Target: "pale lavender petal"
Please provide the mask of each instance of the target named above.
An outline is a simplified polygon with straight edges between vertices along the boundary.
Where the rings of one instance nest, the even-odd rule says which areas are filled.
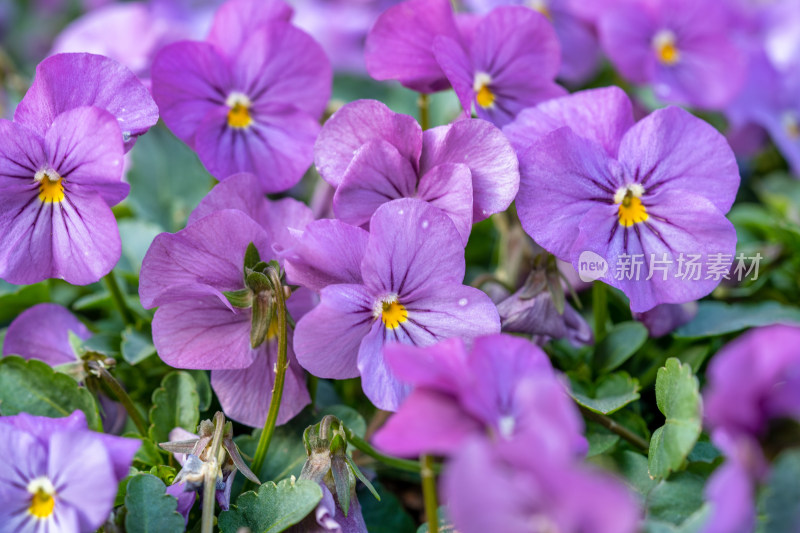
[[[314,148],[314,159],[321,176],[334,187],[340,185],[348,166],[359,148],[370,141],[377,140],[384,140],[390,143],[417,168],[422,148],[422,131],[416,120],[410,116],[394,113],[383,103],[373,100],[359,100],[347,104],[334,113],[326,122],[320,133]]]
[[[609,156],[616,157],[622,137],[634,124],[633,109],[629,98],[621,88],[611,87],[585,90],[565,97],[550,100],[535,107],[523,110],[512,123],[504,127],[503,131],[520,155],[531,145],[551,132],[565,126],[570,128],[575,134],[596,142],[604,147]]]
[[[432,49],[434,53],[436,60],[452,86],[461,104],[465,118],[470,118],[476,94],[474,87],[475,75],[476,73],[469,55],[463,44],[455,39],[443,36],[438,36],[434,39]]]
[[[132,462],[136,453],[143,443],[139,439],[123,437],[102,433],[95,433],[94,436],[100,440],[108,453],[109,460],[111,461],[115,479],[119,482],[129,475]]]
[[[420,163],[420,174],[423,175],[433,167],[446,163],[461,163],[469,167],[472,177],[473,199],[473,221],[477,222],[486,218],[492,214],[504,211],[510,205],[517,193],[519,186],[519,167],[516,155],[511,145],[499,129],[484,120],[459,120],[451,125],[434,128],[424,132],[423,147]]]
[[[376,211],[370,223],[371,229],[361,269],[365,283],[376,295],[387,294],[398,294],[405,298],[412,298],[425,287],[452,284],[460,285],[465,274],[464,251],[457,229],[448,216],[436,207],[417,199],[400,199],[381,205]]]
[[[3,356],[18,355],[26,359],[39,359],[53,366],[77,361],[77,357],[70,344],[69,332],[75,333],[80,339],[87,340],[91,335],[91,331],[67,309],[61,305],[49,303],[42,303],[34,306],[19,314],[8,327],[3,344]]]
[[[301,285],[313,291],[319,291],[326,286],[339,283],[362,283],[361,265],[367,246],[369,235],[365,230],[337,220],[327,219],[311,222],[303,232],[295,237],[295,243],[288,252],[285,266],[288,280],[292,283]]]
[[[15,121],[30,127],[42,136],[60,113],[82,106],[93,106],[106,110],[116,118],[125,141],[126,151],[132,147],[136,137],[144,133],[158,121],[158,109],[148,90],[128,68],[107,57],[84,53],[58,54],[45,59],[37,66],[34,82],[15,111]]]
[[[410,161],[405,157],[390,143],[384,140],[376,139],[365,144],[358,149],[346,171],[333,199],[333,208],[337,218],[349,224],[357,226],[367,224],[378,207],[386,202],[401,198],[414,196],[417,183],[417,175]]]
[[[319,377],[338,379],[356,378],[359,374],[357,362],[360,345],[375,321],[373,314],[374,297],[362,286],[342,284],[326,287],[321,290],[321,302],[317,307],[304,316],[297,324],[294,339],[295,352],[300,363],[306,370]]]
[[[446,89],[449,85],[445,76],[435,59],[432,49],[434,39],[440,35],[460,40],[460,36],[454,18],[450,0],[408,0],[386,10],[375,23],[367,36],[365,55],[366,67],[369,75],[378,80],[398,80],[405,86],[411,89],[426,93],[434,92]]]
[[[462,244],[466,246],[471,231],[473,212],[472,175],[467,164],[446,163],[434,167],[425,173],[420,179],[418,185],[417,197],[437,207],[447,214],[455,225],[462,239]]]
[[[624,2],[619,2],[617,6],[605,12],[598,22],[598,29],[603,48],[615,66],[625,78],[635,83],[646,83],[652,79],[657,69],[657,59],[652,46],[652,39],[657,30],[656,16],[648,6],[642,3]]]
[[[18,188],[24,185],[34,191],[37,187],[33,187],[33,179],[37,171],[47,162],[47,158],[44,139],[44,135],[38,135],[31,129],[8,120],[2,119],[0,123],[0,135],[5,140],[0,146],[0,190],[11,188]]]
[[[280,0],[227,0],[215,13],[211,28],[206,41],[216,46],[229,57],[234,56],[247,39],[251,35],[263,25],[276,21],[289,22],[293,14],[293,8]]]
[[[596,36],[594,26],[566,11],[561,11],[553,14],[553,22],[554,28],[561,44],[562,60],[559,72],[559,78],[571,84],[581,85],[590,80],[598,69],[601,57],[600,45]]]
[[[194,505],[197,495],[197,494],[194,490],[185,491],[185,483],[172,484],[166,488],[166,494],[173,496],[177,499],[177,506],[176,511],[182,515],[186,523],[188,524],[189,513]]]
[[[656,111],[635,125],[624,137],[619,149],[619,159],[635,176],[635,181],[641,184],[646,191],[655,192],[666,185],[671,191],[682,191],[707,198],[724,214],[730,209],[739,187],[739,172],[735,157],[723,135],[706,122],[677,107],[671,107]]]
[[[704,494],[711,508],[711,512],[702,530],[703,533],[749,533],[753,531],[755,526],[757,513],[754,501],[754,482],[748,474],[747,470],[734,459],[729,457],[726,462],[715,470],[709,479],[704,490]]]
[[[375,321],[369,333],[364,337],[359,349],[357,366],[360,374],[363,391],[369,400],[379,409],[390,411],[395,411],[411,391],[411,386],[398,380],[388,365],[384,355],[384,347],[392,343],[410,343],[410,338],[403,326],[393,330],[388,330],[381,321]]]

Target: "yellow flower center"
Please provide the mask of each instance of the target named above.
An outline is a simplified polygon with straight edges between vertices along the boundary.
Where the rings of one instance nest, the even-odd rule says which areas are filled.
[[[634,224],[646,221],[649,217],[645,207],[641,202],[640,197],[644,192],[643,186],[636,184],[632,184],[617,191],[614,198],[615,203],[619,204],[618,215],[620,225],[627,227],[633,226]]]
[[[476,93],[476,100],[478,105],[485,109],[493,107],[496,98],[490,87],[491,81],[491,76],[482,72],[478,72],[475,77],[473,88]]]
[[[34,177],[34,180],[39,183],[39,198],[41,202],[50,203],[61,202],[65,199],[64,189],[61,176],[51,168],[44,170],[39,170]]]
[[[276,317],[273,317],[270,323],[267,334],[267,339],[272,339],[278,337],[278,321]]]
[[[391,302],[383,302],[382,307],[381,320],[388,329],[396,329],[402,323],[407,321],[408,313],[405,307],[397,301],[393,301]]]
[[[529,0],[527,4],[530,8],[542,14],[550,20],[552,21],[552,16],[550,11],[545,0]]]
[[[657,56],[658,60],[663,64],[670,66],[674,65],[680,61],[680,52],[677,47],[675,34],[668,30],[662,30],[655,35],[653,39],[652,44]]]
[[[251,102],[245,94],[237,92],[232,92],[226,100],[226,104],[230,109],[227,115],[227,122],[230,127],[238,129],[243,129],[249,127],[253,121],[250,112]]]
[[[45,519],[52,515],[55,507],[55,489],[49,479],[41,477],[31,481],[28,486],[28,492],[32,494],[30,506],[28,510],[31,515],[39,519]]]

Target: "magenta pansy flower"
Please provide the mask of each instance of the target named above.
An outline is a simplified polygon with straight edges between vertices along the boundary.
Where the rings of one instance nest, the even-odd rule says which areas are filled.
[[[493,531],[508,533],[521,533],[557,531],[561,533],[633,533],[639,530],[640,511],[633,496],[622,482],[609,475],[576,465],[555,461],[534,449],[525,440],[503,441],[492,444],[487,439],[473,438],[459,451],[446,468],[443,483],[443,491],[447,499],[449,513],[458,531],[465,533],[482,533]]]
[[[560,259],[571,262],[578,273],[590,263],[598,267],[594,277],[622,290],[629,297],[632,311],[644,312],[662,303],[683,303],[699,299],[713,290],[728,271],[735,252],[736,231],[725,215],[733,203],[740,180],[735,158],[724,137],[710,125],[677,107],[663,108],[634,124],[630,101],[618,87],[586,91],[551,101],[524,112],[505,130],[520,154],[521,185],[516,204],[523,228],[539,244]]]
[[[483,120],[463,120],[423,132],[417,122],[411,117],[393,112],[382,103],[370,100],[360,100],[343,106],[325,124],[315,146],[315,160],[321,176],[337,189],[333,199],[333,208],[337,218],[354,225],[366,225],[378,207],[391,200],[407,197],[416,197],[441,209],[452,219],[465,245],[469,236],[473,221],[483,220],[491,214],[505,210],[513,200],[518,188],[518,165],[514,151],[500,130]]]
[[[0,121],[0,277],[11,283],[22,284],[36,283],[48,278],[61,278],[72,284],[83,285],[96,282],[113,268],[120,256],[121,248],[120,238],[111,208],[127,196],[130,187],[122,181],[123,145],[118,120],[108,112],[96,107],[78,107],[59,114],[43,132],[39,133],[39,122],[34,130],[18,122]]]
[[[392,454],[415,457],[422,453],[455,454],[471,437],[489,435],[499,440],[520,439],[544,453],[567,460],[581,456],[588,449],[583,433],[583,422],[567,391],[566,386],[556,374],[543,351],[526,339],[500,334],[476,338],[469,352],[460,338],[450,339],[425,348],[403,345],[390,345],[385,349],[384,356],[394,374],[401,380],[415,387],[397,411],[374,437],[375,446]]]
[[[564,81],[575,84],[580,84],[588,80],[597,69],[600,58],[598,41],[591,23],[576,9],[576,0],[468,0],[464,2],[472,9],[480,13],[486,13],[497,7],[505,5],[521,5],[537,11],[546,16],[553,26],[561,46],[561,64],[558,76]]]
[[[732,101],[744,81],[745,59],[730,37],[730,14],[725,2],[714,0],[638,0],[616,3],[599,17],[598,25],[604,49],[619,72],[633,83],[651,84],[657,95],[664,100],[709,109],[721,109]]]
[[[211,383],[227,417],[252,426],[263,426],[268,410],[277,358],[277,329],[271,328],[264,342],[256,347],[251,346],[251,309],[234,307],[223,293],[245,288],[243,270],[245,251],[252,242],[265,262],[274,259],[282,262],[283,252],[289,245],[289,227],[301,230],[311,219],[310,209],[291,198],[272,202],[252,192],[258,189],[258,179],[251,175],[244,174],[232,177],[216,186],[196,209],[186,228],[174,234],[161,234],[155,239],[143,261],[139,291],[142,303],[147,308],[158,307],[153,322],[153,338],[160,358],[175,368],[211,369]],[[305,375],[295,359],[290,335],[289,340],[289,367],[278,422],[283,424],[298,413],[310,400],[305,384]],[[310,292],[298,290],[287,301],[288,311],[297,320],[312,304]]]
[[[209,38],[206,42],[178,42],[163,48],[155,58],[152,69],[153,94],[166,124],[174,134],[194,149],[210,173],[221,179],[238,172],[251,172],[259,177],[261,191],[282,192],[297,183],[312,161],[313,144],[319,129],[318,120],[329,100],[332,75],[330,65],[322,49],[310,36],[285,21],[291,11],[281,2],[233,1],[221,7],[214,21]],[[247,20],[246,32],[239,24]]]
[[[486,294],[474,288],[462,285],[465,271],[464,251],[457,230],[447,215],[437,208],[417,199],[400,199],[381,205],[371,219],[369,232],[335,221],[321,221],[310,224],[306,232],[317,246],[309,246],[304,233],[287,260],[287,274],[293,282],[317,289],[327,281],[333,282],[320,288],[320,304],[298,322],[294,342],[298,359],[305,369],[321,377],[339,379],[361,376],[365,394],[381,409],[394,410],[408,393],[408,386],[402,383],[388,365],[382,347],[394,343],[425,346],[450,337],[473,338],[480,335],[499,332],[499,319],[496,309]],[[310,249],[312,257],[303,257],[303,252]]]
[[[507,6],[495,9],[477,23],[468,47],[456,39],[444,35],[435,37],[433,49],[436,59],[452,85],[466,113],[471,114],[473,106],[478,117],[488,120],[499,126],[509,123],[522,109],[533,106],[543,101],[566,94],[565,90],[554,82],[560,63],[560,46],[553,28],[544,15],[522,6]]]
[[[50,303],[42,303],[29,308],[18,315],[8,327],[3,343],[2,356],[16,355],[28,359],[38,359],[52,366],[77,362],[77,357],[70,343],[69,333],[71,332],[82,340],[88,339],[92,334],[85,325],[81,322],[67,309],[61,305]],[[48,326],[43,328],[43,323]]]
[[[16,109],[14,117],[15,122],[25,126],[43,138],[60,114],[79,107],[90,106],[106,110],[117,119],[126,151],[130,150],[138,137],[143,134],[158,121],[158,109],[148,90],[128,68],[107,57],[85,53],[66,53],[52,56],[42,61],[37,67],[32,85]]]
[[[135,453],[142,443],[138,440],[97,433],[89,430],[83,412],[77,410],[68,417],[56,419],[25,414],[0,418],[0,502],[0,522],[4,530],[19,533],[49,533],[94,531],[104,524],[113,508],[119,482],[127,475]]]

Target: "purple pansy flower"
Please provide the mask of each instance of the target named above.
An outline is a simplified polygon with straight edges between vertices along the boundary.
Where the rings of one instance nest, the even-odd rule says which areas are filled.
[[[40,136],[44,138],[60,114],[84,106],[91,106],[108,111],[117,120],[126,151],[130,150],[138,137],[143,134],[158,121],[158,109],[148,90],[128,68],[107,57],[85,53],[57,54],[46,59],[37,66],[33,83],[16,109],[14,117],[15,122],[25,126]],[[73,139],[73,144],[80,139]]]
[[[555,32],[545,16],[533,10],[518,6],[496,8],[477,23],[469,46],[465,47],[459,40],[444,35],[435,37],[433,49],[436,59],[452,85],[466,113],[470,114],[474,106],[478,117],[488,120],[499,126],[509,123],[522,109],[533,106],[543,101],[566,94],[565,90],[554,82],[560,63],[560,48]]]
[[[281,2],[234,1],[222,6],[214,20],[208,42],[182,41],[163,48],[155,58],[152,69],[153,95],[169,128],[195,151],[210,173],[221,179],[238,172],[251,172],[260,177],[260,188],[266,192],[284,191],[297,183],[311,162],[314,141],[319,130],[318,119],[327,105],[331,89],[331,67],[322,49],[310,36],[285,21],[290,9]],[[242,20],[247,20],[247,26],[241,27]]]
[[[582,264],[605,262],[606,269],[597,277],[627,294],[634,312],[644,312],[662,303],[683,303],[699,299],[713,290],[727,272],[735,254],[736,230],[724,215],[731,207],[740,183],[736,160],[724,137],[707,123],[676,107],[658,110],[634,125],[630,101],[620,89],[614,87],[581,92],[526,110],[505,131],[520,154],[521,184],[516,204],[523,228],[537,243],[562,260],[570,261],[580,273]]]
[[[311,258],[291,256],[287,259],[287,274],[290,279],[316,289],[327,279],[335,283],[321,288],[321,303],[298,322],[294,341],[298,359],[307,370],[321,377],[340,379],[361,376],[365,393],[377,407],[394,411],[408,392],[408,387],[400,382],[388,366],[382,350],[385,345],[396,342],[425,346],[450,337],[470,338],[499,331],[499,318],[495,307],[484,292],[462,284],[465,271],[464,252],[457,230],[449,218],[439,209],[417,199],[400,199],[381,205],[370,220],[370,233],[335,221],[313,222],[306,231],[319,244]],[[301,242],[293,251],[298,256],[310,248]],[[307,268],[315,259],[326,261],[327,266]]]
[[[462,43],[462,37],[454,17],[450,0],[407,0],[386,10],[378,19],[367,35],[365,51],[365,60],[367,72],[376,80],[397,80],[406,87],[424,93],[431,93],[449,88],[450,83],[434,55],[433,45],[437,36],[448,37]]]
[[[534,296],[527,296],[525,286],[496,304],[501,318],[502,330],[506,332],[533,335],[536,343],[544,344],[553,339],[560,339],[565,338],[575,346],[591,344],[594,338],[591,328],[585,320],[573,306],[565,301],[563,312],[559,313],[552,296],[547,289]]]
[[[127,196],[130,187],[122,181],[123,145],[118,121],[107,111],[94,107],[79,107],[60,113],[42,133],[16,122],[0,120],[0,277],[11,283],[20,284],[34,283],[49,278],[61,278],[72,284],[83,285],[95,282],[110,271],[120,257],[121,245],[115,218],[110,208]]]
[[[250,242],[254,243],[263,261],[273,259],[282,260],[283,252],[290,245],[289,226],[301,231],[311,218],[310,209],[291,198],[272,202],[252,192],[258,188],[258,179],[251,175],[244,174],[232,177],[216,186],[191,215],[189,226],[175,234],[161,234],[155,239],[143,261],[139,290],[143,306],[150,308],[158,306],[153,322],[153,338],[160,357],[173,367],[211,369],[211,383],[228,417],[252,426],[263,425],[268,409],[274,376],[273,368],[277,358],[277,330],[271,329],[265,342],[253,349],[250,340],[251,310],[233,307],[222,292],[243,289],[243,257]],[[278,423],[287,422],[310,401],[305,384],[305,375],[294,357],[291,335],[289,341],[289,366]],[[286,302],[291,316],[297,320],[312,304],[310,291],[298,290]]]
[[[552,460],[534,448],[524,439],[491,443],[483,438],[473,438],[458,452],[447,467],[443,478],[443,490],[447,499],[449,512],[458,531],[465,533],[482,533],[493,531],[508,533],[521,533],[557,531],[561,533],[632,533],[638,530],[640,513],[635,500],[622,483],[611,476],[575,465]]]
[[[67,309],[61,305],[50,303],[42,303],[32,307],[19,314],[9,326],[4,339],[2,352],[3,356],[17,355],[26,359],[38,359],[52,366],[77,362],[77,357],[70,343],[69,334],[71,332],[81,339],[86,340],[92,335],[86,326],[81,322]]]
[[[464,244],[468,241],[472,223],[504,210],[511,204],[518,188],[518,164],[513,150],[501,131],[483,120],[463,120],[423,132],[417,122],[411,117],[393,112],[382,103],[371,100],[360,100],[343,106],[325,123],[315,146],[315,160],[321,176],[337,189],[333,201],[333,208],[337,218],[354,225],[366,225],[377,208],[388,201],[405,197],[414,197],[424,200],[441,209],[453,220]]]
[[[600,16],[598,24],[604,49],[622,75],[635,83],[652,84],[657,95],[666,101],[710,109],[721,109],[731,102],[744,81],[744,58],[729,36],[729,12],[725,2],[714,0],[636,0],[617,3]]]
[[[691,321],[696,315],[698,310],[698,306],[697,302],[689,302],[681,304],[664,304],[658,305],[650,310],[642,313],[634,313],[633,318],[643,324],[647,329],[651,337],[660,337],[670,333],[679,327]]]
[[[596,70],[600,61],[599,46],[592,26],[585,18],[581,17],[575,8],[574,4],[579,3],[572,0],[467,0],[466,4],[471,8],[481,13],[489,12],[493,8],[504,5],[522,5],[544,14],[552,24],[561,45],[561,66],[559,72],[559,78],[569,83],[580,84],[588,80]]]
[[[392,454],[415,457],[423,453],[454,454],[472,436],[492,435],[496,439],[520,439],[553,457],[558,457],[568,461],[585,453],[588,446],[583,435],[583,421],[569,396],[565,385],[555,372],[543,351],[526,339],[500,334],[476,338],[469,353],[460,339],[450,339],[425,348],[393,344],[385,349],[385,357],[393,373],[401,380],[416,387],[397,411],[373,438],[376,446]]]
[[[127,475],[134,456],[141,443],[137,440],[96,433],[87,429],[85,417],[81,411],[76,411],[67,417],[56,419],[22,414],[0,418],[0,502],[0,522],[4,531],[19,533],[45,533],[94,531],[104,523],[113,508],[119,482]]]

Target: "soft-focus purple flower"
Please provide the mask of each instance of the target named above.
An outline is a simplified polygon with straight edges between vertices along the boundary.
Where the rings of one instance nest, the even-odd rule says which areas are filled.
[[[642,313],[634,313],[633,318],[642,323],[647,329],[651,337],[660,337],[670,333],[679,327],[691,321],[697,313],[698,309],[698,302],[688,302],[681,304],[662,304]]]
[[[659,97],[669,102],[686,104],[707,109],[722,109],[732,100],[743,83],[745,59],[733,42],[729,33],[729,12],[725,2],[714,0],[635,0],[618,3],[600,16],[598,24],[603,47],[620,73],[634,83],[651,84]]]
[[[92,335],[87,327],[74,316],[70,311],[61,305],[50,303],[42,303],[29,308],[17,316],[9,326],[3,344],[3,356],[17,355],[26,359],[38,359],[52,366],[77,362],[77,357],[70,343],[69,334],[71,332],[84,341]]]
[[[84,106],[91,106],[108,111],[117,120],[126,151],[130,150],[138,137],[143,134],[158,121],[158,109],[148,90],[128,68],[107,57],[85,53],[54,55],[42,61],[37,67],[33,83],[15,111],[14,120],[43,137],[62,113]]]
[[[85,417],[80,410],[65,418],[54,419],[23,414],[0,418],[0,502],[0,522],[4,531],[19,533],[45,533],[94,531],[103,524],[113,508],[119,481],[127,475],[134,456],[141,443],[137,440],[96,433],[87,429]]]
[[[78,107],[59,114],[42,134],[16,122],[0,120],[0,277],[11,283],[20,284],[35,283],[48,278],[61,278],[72,284],[83,285],[97,281],[111,270],[120,257],[121,245],[115,219],[110,207],[126,197],[130,187],[122,181],[123,143],[118,123],[110,113],[95,107]]]
[[[497,304],[503,332],[530,334],[546,342],[552,339],[560,339],[565,338],[575,345],[584,345],[593,343],[593,333],[591,328],[581,315],[569,303],[565,303],[563,313],[559,313],[549,291],[545,290],[534,296],[530,297],[524,296],[525,288],[523,287]]]
[[[578,14],[574,6],[576,0],[467,0],[466,4],[472,9],[481,13],[485,13],[496,7],[506,5],[521,5],[540,12],[545,15],[552,24],[561,45],[561,64],[558,77],[568,83],[580,84],[588,80],[597,69],[600,60],[599,45],[591,24]]]
[[[307,370],[320,377],[342,379],[361,376],[365,394],[381,409],[394,410],[408,393],[408,386],[401,383],[389,367],[383,353],[384,346],[395,342],[425,346],[450,337],[470,338],[499,331],[499,319],[496,309],[485,293],[462,284],[465,271],[464,252],[457,230],[447,215],[437,208],[417,199],[400,199],[381,205],[370,220],[370,233],[355,227],[343,231],[344,222],[321,221],[310,224],[306,231],[318,244],[312,250],[313,260],[301,255],[309,247],[301,243],[287,260],[287,274],[290,280],[317,289],[327,279],[336,283],[321,287],[321,303],[298,322],[294,341],[298,359]],[[316,262],[327,263],[323,268],[305,266]],[[348,252],[344,258],[339,257],[343,249]],[[357,257],[358,250],[363,250],[363,257]]]
[[[376,80],[396,80],[406,87],[424,93],[431,93],[449,88],[450,83],[434,55],[433,48],[435,39],[440,36],[447,37],[462,43],[462,38],[455,20],[450,0],[407,0],[384,11],[369,32],[366,39],[365,60],[367,72]]]
[[[543,351],[526,339],[500,334],[476,338],[469,352],[461,339],[450,339],[425,348],[400,345],[387,346],[385,358],[394,374],[401,380],[415,387],[400,408],[376,434],[373,440],[377,447],[390,453],[405,456],[416,456],[423,453],[455,454],[470,437],[490,434],[496,439],[523,439],[532,450],[568,461],[585,453],[587,449],[582,420],[567,392],[566,386],[555,372]]]
[[[327,105],[331,89],[331,67],[323,51],[310,36],[286,22],[288,8],[280,1],[262,2],[232,0],[221,7],[214,20],[208,42],[183,41],[169,45],[158,53],[152,67],[152,91],[167,126],[182,140],[195,150],[210,173],[221,179],[238,172],[252,172],[260,178],[261,189],[266,192],[284,191],[297,183],[312,161],[314,141],[319,130],[318,119]],[[248,26],[242,28],[243,18]]]
[[[730,209],[739,186],[739,175],[735,157],[723,136],[707,123],[676,107],[658,110],[634,125],[630,101],[620,89],[614,87],[581,92],[524,111],[505,131],[520,155],[521,184],[516,203],[522,226],[539,245],[581,271],[581,262],[606,261],[607,270],[599,279],[622,290],[630,299],[633,312],[644,312],[661,303],[683,303],[699,299],[713,290],[727,272],[735,254],[736,232],[724,214]]]
[[[521,533],[557,531],[561,533],[632,533],[638,530],[640,512],[633,497],[621,482],[606,474],[562,462],[555,461],[531,448],[525,440],[503,441],[492,444],[486,439],[472,438],[455,456],[446,469],[443,481],[443,490],[447,499],[449,513],[458,531],[465,533],[483,533],[488,532]]]
[[[533,106],[543,101],[566,94],[565,90],[554,82],[560,63],[560,47],[552,26],[543,15],[533,10],[519,6],[509,6],[494,9],[476,25],[471,43],[467,49],[458,39],[442,35],[435,38],[433,48],[435,57],[454,89],[466,114],[470,115],[474,106],[478,117],[488,120],[501,127],[510,122],[522,109]]]
[[[264,261],[272,259],[282,260],[283,252],[290,244],[290,227],[300,231],[311,218],[309,209],[295,200],[287,199],[272,202],[253,192],[259,183],[253,175],[238,175],[217,185],[195,211],[187,228],[175,234],[161,234],[155,239],[143,261],[139,290],[143,306],[150,308],[159,306],[153,322],[154,342],[160,357],[173,367],[211,369],[211,383],[228,417],[252,426],[263,425],[268,410],[278,352],[277,330],[271,330],[266,341],[255,349],[250,345],[251,310],[233,307],[222,292],[244,289],[243,268],[244,256],[248,243],[254,243]],[[289,340],[289,366],[278,422],[283,423],[289,420],[309,402],[304,373],[294,357],[291,334]],[[298,290],[286,302],[291,316],[297,319],[311,306],[310,291]]]
[[[322,499],[312,513],[296,525],[289,528],[286,533],[368,533],[358,498],[353,496],[350,501],[350,506],[347,517],[343,514],[330,490],[324,482],[319,482],[323,495]]]
[[[519,176],[516,156],[502,132],[484,120],[463,120],[423,132],[417,122],[411,117],[393,112],[382,103],[371,100],[360,100],[343,106],[326,122],[315,145],[315,160],[321,176],[337,189],[333,202],[334,211],[339,219],[355,225],[365,225],[379,206],[389,201],[405,197],[414,197],[424,200],[441,209],[453,220],[464,244],[468,239],[472,224],[507,208],[517,194]]]

